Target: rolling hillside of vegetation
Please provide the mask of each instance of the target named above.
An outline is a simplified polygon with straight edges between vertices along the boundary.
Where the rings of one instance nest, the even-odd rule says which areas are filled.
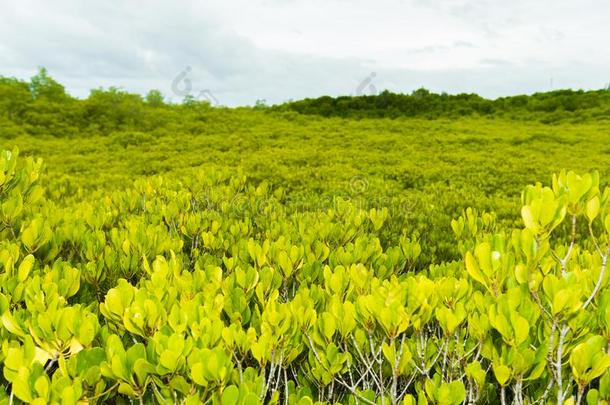
[[[535,94],[506,97],[490,100],[474,94],[463,94],[453,95],[432,93],[425,89],[419,89],[410,94],[396,94],[385,90],[377,95],[365,95],[356,97],[348,96],[333,98],[329,96],[292,102],[274,107],[278,110],[295,111],[304,114],[314,114],[328,117],[333,116],[349,118],[380,118],[421,117],[431,119],[446,117],[453,118],[468,116],[507,118],[514,120],[537,120],[544,123],[573,122],[581,122],[589,120],[606,120],[610,118],[610,90],[587,91],[561,90]]]

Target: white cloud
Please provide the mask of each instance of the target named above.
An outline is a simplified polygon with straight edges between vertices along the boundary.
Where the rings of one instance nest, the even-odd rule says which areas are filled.
[[[555,87],[598,88],[610,80],[610,56],[605,43],[610,36],[610,25],[605,21],[610,12],[610,3],[596,0],[571,1],[567,0],[514,0],[510,2],[495,0],[286,0],[122,1],[114,0],[102,2],[23,0],[4,4],[0,20],[0,74],[27,78],[34,74],[37,66],[44,66],[75,95],[86,96],[91,88],[117,86],[142,93],[151,88],[159,88],[169,97],[180,98],[171,91],[172,80],[189,65],[193,94],[208,88],[220,102],[227,105],[252,104],[257,98],[273,102],[323,95],[353,94],[360,83],[373,71],[375,88],[406,92],[424,86],[436,91],[476,92],[489,97],[549,90],[551,77]]]

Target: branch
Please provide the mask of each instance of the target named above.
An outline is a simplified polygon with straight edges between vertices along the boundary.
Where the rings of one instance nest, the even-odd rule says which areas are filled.
[[[607,254],[602,257],[602,265],[600,273],[594,289],[593,291],[587,300],[583,305],[583,309],[585,309],[592,301],[599,290],[604,277],[607,264],[608,255],[610,254],[610,245],[606,253]]]
[[[557,405],[563,405],[564,396],[562,376],[562,366],[563,348],[564,340],[566,335],[570,328],[565,324],[560,331],[558,345],[556,361],[555,365],[556,369],[558,390],[557,391]]]

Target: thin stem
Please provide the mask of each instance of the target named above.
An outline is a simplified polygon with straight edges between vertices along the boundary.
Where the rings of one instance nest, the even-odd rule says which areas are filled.
[[[371,405],[376,405],[376,403],[360,395],[355,389],[355,388],[347,384],[342,378],[338,377],[337,376],[337,381],[346,388],[354,395],[359,399],[364,402]]]
[[[555,366],[556,367],[557,389],[557,405],[563,405],[564,397],[563,387],[562,370],[562,364],[563,350],[564,340],[566,335],[570,328],[566,325],[560,330],[558,344],[557,354]]]
[[[448,345],[449,344],[445,345],[443,352],[443,359],[441,367],[441,379],[444,381],[446,381],[446,369],[448,350]]]
[[[382,368],[383,361],[383,357],[379,356],[381,351],[375,353],[374,348],[373,341],[371,333],[369,333],[369,342],[371,353],[374,357],[373,360],[377,362],[379,367],[379,385],[382,405],[385,405],[385,389],[383,377],[383,366]],[[381,345],[383,347],[383,341]]]
[[[589,223],[588,228],[589,228],[589,232],[592,239],[595,247],[599,255],[603,257],[603,253],[600,247],[596,237],[595,237],[592,226],[592,223]]]
[[[47,365],[45,366],[44,371],[47,372],[52,368],[56,361],[56,359],[51,359]]]
[[[397,392],[398,374],[398,367],[402,359],[404,342],[405,338],[405,334],[404,333],[401,339],[399,352],[395,359],[392,375],[391,396],[392,404],[396,404],[398,399],[396,396]],[[394,339],[392,339],[391,344],[394,345]]]
[[[238,355],[234,352],[233,351],[233,356],[238,367],[239,377],[240,384],[243,383],[243,371],[241,361],[237,356]]]
[[[167,402],[163,397],[159,390],[158,389],[157,385],[153,382],[152,385],[153,389],[157,395],[157,397],[161,400],[162,400],[163,405],[164,404],[168,403]]]
[[[360,348],[355,339],[352,335],[351,337],[352,341],[362,361],[366,367],[365,371],[362,375],[360,379],[361,381],[369,372],[373,379],[373,380],[378,387],[379,389],[380,385],[380,384],[375,373],[374,373],[372,369],[373,365],[372,362],[370,363],[365,359]],[[310,345],[311,343],[311,338],[310,340]],[[314,349],[314,353],[315,355],[315,351]]]
[[[411,384],[416,376],[416,374],[414,373],[412,373],[410,378],[405,385],[404,389],[403,390],[398,397],[399,398],[403,398]]]
[[[119,386],[121,384],[118,382],[103,392],[94,396],[86,398],[84,399],[87,399],[89,401],[99,398],[107,394]]]
[[[284,392],[285,398],[285,404],[287,405],[288,403],[288,396],[289,398],[288,389],[288,381],[286,368],[283,369],[284,379],[284,388],[285,394]]]
[[[610,254],[610,247],[609,247],[606,253],[607,254],[603,256],[602,261],[602,265],[600,273],[597,281],[593,291],[587,300],[583,305],[583,309],[585,309],[592,301],[599,290],[604,277],[607,264],[608,255]]]
[[[522,378],[523,377],[519,376],[515,385],[515,403],[521,405],[523,405],[523,400],[522,389],[523,383]]]
[[[277,367],[280,369],[277,373],[277,376],[274,391],[278,391],[279,386],[282,374],[281,370],[282,368],[283,359],[283,355],[284,351],[281,351],[280,355],[280,359]]]
[[[579,386],[576,402],[576,405],[580,405],[581,402],[583,397],[584,391],[584,386]]]
[[[570,256],[572,251],[575,244],[576,234],[576,223],[577,219],[576,215],[573,215],[572,218],[571,239],[570,245],[568,249],[568,251],[562,262],[562,275],[564,275],[565,277],[566,271],[566,263]]]

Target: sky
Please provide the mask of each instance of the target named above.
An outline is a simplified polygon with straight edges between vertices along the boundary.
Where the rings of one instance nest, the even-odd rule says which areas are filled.
[[[28,79],[42,66],[74,96],[86,97],[93,88],[120,87],[130,92],[144,94],[151,89],[159,89],[169,101],[178,102],[186,95],[227,106],[250,105],[261,99],[271,104],[308,97],[366,94],[374,94],[384,89],[405,93],[424,87],[436,92],[475,93],[490,98],[558,89],[597,89],[608,86],[610,79],[610,2],[603,0],[314,0],[282,0],[84,1],[0,0],[0,75]]]

